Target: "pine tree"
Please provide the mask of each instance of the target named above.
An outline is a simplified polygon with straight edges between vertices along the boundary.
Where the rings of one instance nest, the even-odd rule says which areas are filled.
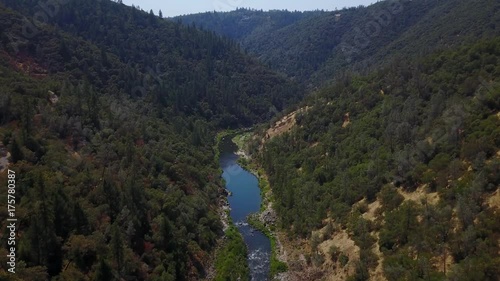
[[[106,281],[115,280],[114,276],[113,276],[111,268],[103,258],[101,258],[101,259],[95,273],[93,280],[96,281]]]
[[[112,226],[112,230],[111,245],[112,255],[114,259],[118,269],[120,271],[123,265],[124,259],[124,252],[123,241],[119,227],[115,224]]]
[[[11,160],[13,163],[17,163],[19,161],[23,160],[24,156],[23,154],[20,146],[16,140],[17,139],[13,139],[11,146]]]

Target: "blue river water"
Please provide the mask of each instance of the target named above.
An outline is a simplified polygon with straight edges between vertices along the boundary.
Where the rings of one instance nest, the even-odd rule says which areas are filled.
[[[232,142],[231,137],[225,137],[220,144],[220,165],[223,171],[223,177],[226,183],[226,187],[232,194],[228,197],[228,201],[231,208],[230,215],[235,225],[236,225],[243,237],[248,249],[248,260],[250,271],[252,281],[256,281],[267,280],[269,275],[271,246],[270,241],[264,234],[248,225],[246,217],[250,214],[259,211],[261,203],[261,196],[257,178],[252,174],[238,165],[237,161],[239,156],[235,154],[237,149],[236,145]]]

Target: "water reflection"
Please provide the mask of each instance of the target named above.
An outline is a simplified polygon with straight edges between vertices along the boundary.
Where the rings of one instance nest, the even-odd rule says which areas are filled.
[[[228,199],[231,208],[230,215],[233,221],[243,237],[248,249],[248,260],[251,276],[251,280],[256,281],[267,280],[270,267],[270,258],[271,248],[269,239],[264,234],[248,225],[246,218],[249,214],[254,213],[259,211],[261,202],[260,191],[258,184],[258,180],[254,175],[247,171],[237,164],[238,156],[234,153],[237,146],[227,137],[221,141],[220,152],[220,165],[223,170],[223,177],[226,182],[226,187],[231,193]]]

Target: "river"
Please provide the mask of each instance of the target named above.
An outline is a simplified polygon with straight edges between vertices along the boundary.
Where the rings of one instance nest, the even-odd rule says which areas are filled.
[[[242,235],[248,250],[248,260],[250,271],[252,281],[260,281],[268,279],[270,264],[271,246],[270,241],[264,234],[248,225],[246,218],[249,214],[258,212],[260,210],[261,198],[257,177],[248,171],[242,168],[237,162],[239,156],[234,153],[237,151],[237,146],[232,142],[231,137],[227,136],[221,140],[219,149],[220,153],[220,165],[223,171],[223,177],[226,182],[226,187],[232,194],[227,198],[231,209],[230,216]]]

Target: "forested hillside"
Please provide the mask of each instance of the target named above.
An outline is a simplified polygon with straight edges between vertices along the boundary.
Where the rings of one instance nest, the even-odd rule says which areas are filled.
[[[196,24],[238,40],[244,48],[275,69],[307,85],[312,89],[329,81],[347,69],[366,72],[371,68],[375,69],[385,62],[398,57],[413,57],[440,49],[471,42],[479,38],[499,35],[500,2],[493,0],[464,1],[460,0],[436,1],[414,0],[399,0],[397,1],[380,1],[368,7],[349,8],[331,12],[318,12],[314,14],[305,14],[299,18],[296,13],[274,11],[268,13],[269,19],[279,18],[276,24],[269,25],[268,22],[259,23],[258,19],[263,16],[256,11],[235,11],[228,14],[220,13],[180,17],[186,23],[195,22]],[[220,28],[220,24],[231,18],[231,28]],[[260,24],[248,31],[248,22],[256,22]]]
[[[187,25],[194,24],[204,29],[213,31],[217,33],[233,39],[237,41],[243,41],[248,37],[258,34],[265,34],[285,27],[307,18],[313,18],[327,13],[323,11],[307,11],[303,12],[297,11],[292,12],[285,10],[275,10],[267,11],[239,8],[234,11],[228,12],[209,12],[185,15],[173,18],[174,20],[179,21]]]
[[[309,238],[310,247],[304,248],[310,266],[322,270],[323,274],[352,264],[349,280],[458,280],[498,280],[500,276],[500,208],[499,201],[500,169],[500,38],[483,40],[468,46],[440,52],[415,60],[399,60],[367,76],[346,75],[333,85],[307,98],[301,107],[305,109],[295,115],[296,124],[290,131],[274,137],[264,136],[266,142],[259,153],[259,141],[251,146],[268,175],[273,192],[274,206],[289,237],[299,236]],[[349,253],[355,260],[346,260],[348,254],[335,246],[325,250],[323,245],[332,245],[328,241],[345,230],[358,252]]]
[[[251,125],[266,120],[277,110],[299,99],[299,88],[240,52],[236,44],[213,34],[160,19],[150,14],[109,1],[68,1],[47,11],[36,1],[6,1],[0,3],[0,135],[2,158],[5,150],[11,155],[9,169],[16,171],[17,263],[15,276],[4,271],[7,260],[6,248],[1,246],[2,268],[0,280],[198,280],[207,276],[217,239],[223,234],[219,213],[220,173],[215,158],[214,141],[217,130]],[[2,188],[0,220],[4,223],[7,217],[7,190]],[[5,170],[0,174],[1,182],[7,182],[7,174]],[[7,235],[0,239],[7,246]]]
[[[221,206],[228,195],[223,189],[216,145],[219,132],[253,127],[257,137],[247,138],[249,154],[265,188],[265,215],[272,223],[271,264],[281,258],[280,270],[290,269],[284,280],[412,280],[495,281],[500,279],[500,2],[496,0],[389,0],[362,7],[326,12],[261,11],[241,9],[225,13],[202,13],[168,20],[112,0],[25,1],[0,0],[0,184],[8,182],[7,168],[15,172],[16,260],[16,275],[6,272],[9,250],[0,246],[0,280],[97,280],[247,280],[249,272],[246,247],[237,228],[223,223],[228,217]],[[8,189],[0,189],[0,218],[3,229],[0,244],[8,244]],[[275,122],[279,111],[287,113],[279,122]]]
[[[49,17],[49,21],[64,31],[92,42],[98,46],[105,60],[107,52],[116,55],[126,66],[120,69],[126,91],[134,95],[144,95],[143,91],[136,89],[150,86],[146,90],[155,97],[158,105],[175,105],[174,109],[183,114],[197,114],[214,121],[220,127],[247,126],[264,120],[269,117],[269,108],[273,106],[280,110],[298,100],[297,87],[284,79],[263,67],[256,60],[241,54],[236,43],[228,39],[223,39],[209,32],[200,32],[194,28],[181,25],[157,18],[152,13],[148,15],[136,9],[108,1],[95,1],[72,0],[71,2],[59,7],[60,11],[53,17]],[[13,7],[29,15],[36,15],[41,8],[37,5],[37,1],[20,1],[3,0],[9,7]],[[68,46],[68,42],[62,41],[60,48],[64,59],[68,59],[75,55],[73,46]],[[87,61],[88,67],[92,67],[92,61]]]

